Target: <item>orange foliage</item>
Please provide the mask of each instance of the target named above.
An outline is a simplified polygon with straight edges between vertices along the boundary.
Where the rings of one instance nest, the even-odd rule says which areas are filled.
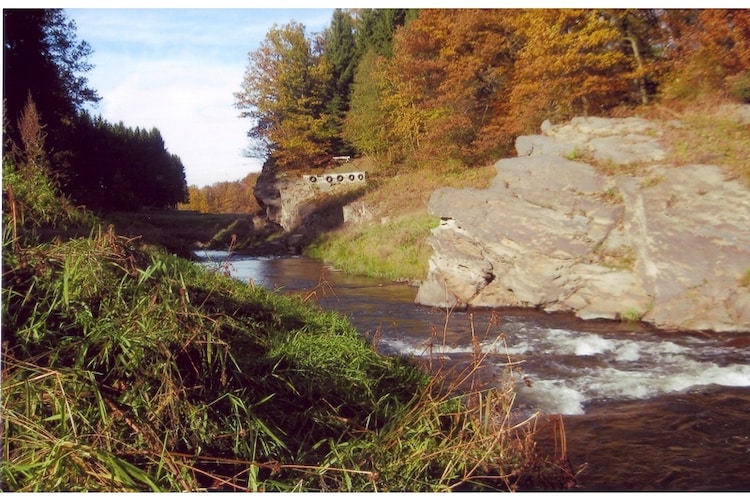
[[[669,47],[669,58],[672,68],[667,93],[670,97],[697,97],[702,92],[713,91],[726,92],[729,82],[750,72],[750,9],[707,9],[696,11],[668,11],[664,18],[672,36]]]
[[[421,11],[420,16],[404,29],[398,31],[394,39],[394,55],[390,67],[394,84],[392,99],[401,105],[393,117],[395,122],[401,125],[412,150],[418,160],[453,159],[468,163],[475,163],[483,160],[503,146],[497,140],[497,133],[489,134],[490,130],[497,130],[506,110],[504,92],[511,77],[513,47],[509,21],[516,11],[494,9],[490,10],[470,9],[451,10],[429,9]]]
[[[258,212],[260,208],[253,192],[259,173],[251,173],[241,180],[220,182],[200,188],[194,185],[189,187],[189,203],[179,205],[180,210],[194,210],[203,213],[235,213],[252,214]]]
[[[541,9],[537,10],[527,10],[514,18],[516,31],[522,38],[522,48],[515,63],[515,76],[510,96],[511,113],[509,118],[516,133],[528,132],[539,125],[544,119],[559,120],[568,119],[576,114],[601,113],[619,103],[630,91],[630,86],[634,76],[632,63],[621,49],[622,35],[613,24],[596,10],[580,9]]]

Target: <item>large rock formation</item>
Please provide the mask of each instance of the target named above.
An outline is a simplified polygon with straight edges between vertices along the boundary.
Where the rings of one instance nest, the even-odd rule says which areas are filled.
[[[520,157],[497,161],[497,176],[487,190],[441,189],[432,195],[428,210],[443,220],[429,240],[434,250],[427,278],[418,291],[417,302],[440,307],[461,306],[490,307],[520,306],[575,313],[579,318],[640,319],[665,329],[731,331],[750,331],[750,287],[746,282],[750,267],[750,192],[740,181],[728,179],[718,167],[707,165],[669,167],[667,154],[659,145],[660,126],[642,119],[577,118],[562,126],[543,125],[543,135],[519,137],[516,144]],[[601,175],[588,163],[571,159],[586,157],[609,166],[637,163],[639,175]]]

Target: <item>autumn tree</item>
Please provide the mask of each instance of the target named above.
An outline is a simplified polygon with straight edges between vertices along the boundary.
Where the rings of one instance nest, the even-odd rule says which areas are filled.
[[[253,154],[270,161],[266,163],[282,169],[305,168],[315,164],[330,154],[331,143],[335,135],[334,117],[329,113],[326,100],[331,74],[328,62],[322,56],[322,45],[307,38],[304,25],[293,21],[282,27],[274,25],[269,31],[258,49],[251,52],[240,92],[235,93],[235,105],[241,112],[241,117],[251,118],[253,124],[248,134],[257,144]]]
[[[514,18],[515,33],[521,37],[521,48],[516,58],[513,81],[509,96],[510,105],[509,126],[515,133],[527,132],[536,128],[545,119],[556,121],[567,119],[577,114],[601,114],[630,96],[631,84],[634,78],[632,61],[620,50],[622,33],[597,9],[533,9],[523,11]]]
[[[189,202],[178,205],[181,210],[193,210],[205,213],[221,213],[252,214],[259,212],[260,208],[253,192],[259,173],[251,173],[239,181],[224,181],[215,183],[208,186],[200,187],[193,185],[189,186]]]
[[[666,46],[667,58],[670,64],[670,71],[665,82],[665,92],[668,97],[683,98],[694,98],[707,93],[731,93],[741,100],[750,101],[750,9],[706,9],[704,10],[668,10],[661,13],[662,24],[669,35],[669,42]]]
[[[394,54],[389,69],[393,85],[385,98],[391,128],[398,131],[400,136],[408,142],[408,148],[418,161],[423,162],[428,160],[457,162],[463,165],[476,164],[496,155],[509,141],[501,136],[501,127],[507,113],[506,99],[513,73],[513,66],[516,49],[510,19],[515,15],[514,11],[498,9],[489,10],[469,9],[451,10],[432,9],[421,11],[420,16],[405,28],[397,31],[394,41]]]

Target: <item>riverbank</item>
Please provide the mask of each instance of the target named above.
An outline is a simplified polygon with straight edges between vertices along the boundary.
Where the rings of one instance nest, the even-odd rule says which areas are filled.
[[[138,237],[118,235],[113,224],[107,229],[60,199],[32,202],[35,186],[46,185],[44,176],[15,174],[12,165],[5,165],[2,312],[2,373],[3,455],[0,467],[0,489],[8,491],[424,491],[529,489],[541,484],[565,490],[572,476],[563,455],[544,455],[532,446],[534,421],[512,422],[509,417],[513,393],[505,388],[457,393],[439,376],[430,376],[408,357],[380,355],[344,317],[318,308],[307,294],[283,295],[227,277],[221,268],[212,272]],[[87,230],[90,237],[62,237]]]
[[[430,262],[402,270],[410,282],[421,283],[418,303],[438,307],[527,307],[570,312],[581,318],[647,322],[665,330],[750,332],[748,277],[750,260],[749,205],[750,170],[745,159],[750,152],[750,106],[725,103],[712,103],[676,112],[660,107],[643,109],[644,117],[615,118],[579,117],[562,124],[543,123],[541,135],[517,137],[518,157],[498,160],[489,187],[445,183],[428,195],[428,206],[405,211],[393,206],[388,219],[430,217],[441,226],[425,226],[420,232],[396,229],[388,233],[386,245],[374,243],[385,224],[373,216],[369,222],[346,225],[334,233],[324,233],[307,253],[349,271],[362,262],[361,272],[380,277],[391,264],[390,253],[412,247]],[[399,193],[383,190],[361,203],[371,212],[382,213],[383,199],[399,200]],[[403,183],[416,193],[431,186],[429,169],[423,168]],[[391,277],[399,270],[387,269]]]

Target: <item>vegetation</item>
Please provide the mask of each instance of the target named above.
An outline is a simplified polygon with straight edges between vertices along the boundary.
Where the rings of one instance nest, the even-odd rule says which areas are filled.
[[[358,225],[346,225],[332,232],[323,234],[304,251],[307,255],[322,259],[347,272],[401,281],[418,281],[425,278],[429,256],[432,252],[426,241],[432,229],[438,225],[438,219],[427,214],[427,204],[432,193],[440,187],[462,187],[485,188],[496,173],[495,167],[491,165],[465,172],[452,169],[423,169],[402,173],[395,176],[378,173],[368,176],[368,191],[359,199],[372,210],[373,223]]]
[[[510,490],[532,487],[564,486],[575,479],[562,449],[559,456],[547,457],[533,446],[532,431],[536,420],[518,422],[512,416],[512,386],[486,390],[473,383],[460,393],[406,358],[381,356],[342,316],[320,310],[300,295],[285,295],[236,281],[173,255],[95,225],[89,237],[39,242],[37,229],[58,227],[65,222],[83,226],[94,222],[62,199],[37,162],[14,164],[19,158],[7,155],[3,200],[2,375],[3,443],[0,488],[6,491],[393,491]],[[478,351],[468,373],[456,377],[463,383],[472,379],[484,355]]]
[[[407,358],[381,356],[344,318],[317,308],[303,295],[284,295],[228,279],[221,270],[206,270],[142,241],[167,223],[183,240],[211,233],[214,241],[235,242],[247,218],[215,219],[184,212],[167,215],[142,211],[139,218],[121,218],[116,209],[171,206],[188,202],[182,164],[165,149],[158,130],[131,129],[85,115],[82,105],[99,99],[84,78],[90,46],[75,40],[75,26],[58,10],[4,10],[4,96],[2,340],[2,388],[3,442],[0,489],[16,491],[411,491],[561,489],[574,485],[575,475],[565,457],[564,436],[559,422],[551,426],[562,447],[551,458],[534,446],[534,421],[515,421],[511,386],[485,390],[474,381],[485,354],[477,351],[466,374],[430,374]],[[330,30],[311,39],[299,23],[273,28],[251,59],[236,105],[255,121],[251,132],[269,171],[324,165],[337,153],[365,154],[378,165],[361,197],[373,210],[374,223],[364,228],[346,227],[311,248],[350,271],[420,280],[425,270],[424,240],[437,221],[425,214],[427,198],[439,186],[484,187],[495,171],[487,163],[506,152],[516,135],[547,117],[558,122],[575,114],[622,112],[657,101],[689,103],[710,94],[747,102],[750,65],[748,10],[450,10],[363,9],[335,12]],[[685,113],[679,117],[697,126],[668,138],[676,146],[707,142],[713,155],[745,177],[746,144],[728,149],[724,138],[745,132]],[[192,191],[195,212],[241,210],[226,193],[241,186],[245,198],[254,179],[250,176],[237,186],[215,186],[222,201],[209,201],[211,189]],[[601,256],[614,266],[632,266],[628,248]],[[108,213],[109,226],[74,205],[82,203]],[[603,196],[616,203],[619,193],[607,191]],[[622,314],[634,320],[641,314],[633,310]],[[747,287],[749,273],[737,278]]]
[[[237,105],[255,120],[251,133],[258,141],[260,157],[269,158],[268,168],[299,169],[320,163],[340,148],[371,156],[400,170],[423,167],[431,160],[471,168],[509,153],[516,136],[536,129],[545,118],[557,123],[577,115],[620,113],[659,101],[698,101],[709,94],[719,94],[746,102],[750,57],[750,12],[745,10],[581,9],[426,9],[412,12],[398,9],[361,10],[335,11],[330,30],[322,35],[306,39],[303,27],[295,23],[271,30],[260,50],[252,52],[241,92],[237,93]],[[319,98],[332,104],[327,109]]]
[[[416,280],[423,279],[427,273],[427,263],[432,250],[426,243],[426,238],[432,228],[437,227],[437,218],[423,214],[413,214],[393,218],[380,224],[367,227],[353,228],[346,232],[342,231],[333,236],[327,235],[308,251],[308,255],[334,263],[339,268],[348,273],[372,276],[393,280],[411,279]]]
[[[178,209],[183,210],[190,210],[203,213],[226,214],[256,214],[260,208],[254,195],[253,190],[259,174],[251,173],[239,181],[228,181],[218,182],[208,186],[200,187],[194,185],[188,186],[189,196],[188,202],[179,204]]]

